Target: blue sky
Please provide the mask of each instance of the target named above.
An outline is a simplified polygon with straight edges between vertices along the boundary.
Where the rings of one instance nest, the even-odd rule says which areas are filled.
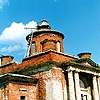
[[[96,62],[100,64],[100,0],[0,0],[0,54],[6,55],[10,55],[14,56],[15,59],[14,60],[19,62],[23,59],[26,49],[26,44],[25,37],[28,33],[29,35],[30,30],[25,30],[24,27],[34,27],[36,26],[36,22],[40,22],[43,19],[45,19],[49,21],[51,25],[52,29],[53,29],[57,30],[61,32],[65,35],[64,42],[64,51],[69,54],[77,57],[77,54],[83,52],[91,52],[92,54],[92,59]]]

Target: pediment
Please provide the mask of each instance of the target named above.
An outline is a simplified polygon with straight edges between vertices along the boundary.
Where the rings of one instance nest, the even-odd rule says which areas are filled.
[[[73,60],[73,62],[74,62],[82,64],[87,66],[91,66],[97,68],[99,68],[99,65],[89,58],[79,58],[81,59]]]

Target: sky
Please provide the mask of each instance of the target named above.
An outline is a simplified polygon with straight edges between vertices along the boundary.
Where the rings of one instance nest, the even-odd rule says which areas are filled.
[[[64,45],[64,52],[77,57],[78,52],[79,53],[88,52],[92,53],[92,60],[99,64],[100,64],[100,0],[0,0],[0,55],[9,55],[14,56],[14,61],[17,62],[21,62],[24,57],[26,50],[27,46],[27,42],[25,39],[26,35],[27,35],[32,31],[30,30],[23,29],[26,27],[31,27],[35,28],[37,24],[37,22],[39,22],[44,19],[46,19],[50,24],[52,28],[52,29],[57,30],[64,34],[65,37],[63,41]]]

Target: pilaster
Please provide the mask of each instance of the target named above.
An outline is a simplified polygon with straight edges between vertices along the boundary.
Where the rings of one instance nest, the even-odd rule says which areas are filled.
[[[99,100],[100,98],[100,75],[98,78],[98,84],[99,96]]]
[[[79,79],[79,73],[76,71],[75,70],[74,76],[75,80],[75,84],[76,96],[76,100],[81,100],[81,98],[80,88]]]
[[[68,76],[69,88],[69,94],[70,100],[77,100],[75,98],[75,94],[74,85],[73,74],[72,70],[69,70],[68,72]]]
[[[98,88],[97,79],[97,78],[94,74],[93,79],[93,94],[94,100],[99,100],[99,95]]]

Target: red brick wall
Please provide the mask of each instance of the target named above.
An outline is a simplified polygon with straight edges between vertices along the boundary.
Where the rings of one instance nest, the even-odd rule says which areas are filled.
[[[9,63],[13,60],[10,56],[3,56],[1,59],[1,65],[3,65]]]
[[[80,53],[78,54],[79,58],[91,58],[91,53]]]
[[[1,66],[0,70],[0,74],[4,74],[5,73],[14,71],[20,69],[25,68],[31,66],[35,65],[33,64],[38,64],[52,60],[55,61],[59,62],[63,62],[67,61],[65,62],[72,60],[76,58],[68,56],[67,55],[59,54],[53,52],[49,52],[49,53],[37,56],[33,56],[33,58],[28,59],[24,61],[20,64],[13,63],[13,64],[6,66],[2,68]]]
[[[31,75],[34,77],[38,78],[39,80],[39,99],[42,100],[49,100],[49,98],[53,100],[55,100],[60,99],[58,100],[62,99],[60,100],[66,100],[64,99],[65,97],[66,91],[64,91],[64,89],[66,86],[66,82],[64,76],[63,72],[62,74],[62,69],[61,68],[51,67],[53,68],[48,71],[42,72],[35,75]],[[60,91],[55,91],[58,90]]]
[[[44,51],[51,50],[55,50],[55,52],[57,48],[56,47],[56,43],[49,41],[47,42],[42,45],[43,47],[42,46],[43,50]]]
[[[89,54],[85,54],[80,57],[81,58],[91,58],[91,55]]]
[[[65,93],[63,93],[67,91],[64,91],[64,89],[66,86],[66,82],[64,76],[63,72],[62,74],[62,69],[60,68],[53,67],[51,70],[39,73],[35,75],[33,75],[31,76],[39,79],[39,80],[37,85],[22,84],[18,83],[8,83],[4,89],[2,89],[2,92],[0,89],[0,93],[2,93],[0,97],[0,100],[2,100],[6,98],[7,96],[8,100],[20,100],[20,96],[25,96],[26,98],[26,100],[47,100],[45,99],[49,100],[49,98],[53,99],[54,100],[58,100],[56,99],[61,98],[61,100],[63,100],[65,95]],[[48,91],[51,89],[52,92]],[[57,94],[56,93],[56,92],[60,94],[59,95]],[[60,91],[56,91],[56,89],[58,90]]]
[[[0,98],[0,100],[20,100],[20,96],[25,96],[26,98],[26,100],[39,100],[38,97],[38,85],[34,86],[34,85],[25,84],[21,84],[9,83],[4,90],[4,97],[2,93],[2,98]],[[3,99],[7,97],[9,99]]]
[[[54,40],[58,42],[59,40],[60,44],[61,49],[60,47],[61,50],[59,51],[64,52],[63,45],[63,40],[61,36],[53,34],[47,33],[49,34],[45,33],[47,34],[41,34],[35,37],[34,37],[32,41],[36,42],[36,52],[38,53],[43,51],[42,48],[42,44],[40,43],[46,39],[50,40]],[[46,47],[48,47],[50,49],[49,45],[47,43]],[[56,46],[56,50],[57,52],[57,48]],[[29,53],[32,54],[32,52]],[[52,49],[52,48],[51,47],[51,49]],[[31,50],[30,49],[30,51],[31,51]]]

